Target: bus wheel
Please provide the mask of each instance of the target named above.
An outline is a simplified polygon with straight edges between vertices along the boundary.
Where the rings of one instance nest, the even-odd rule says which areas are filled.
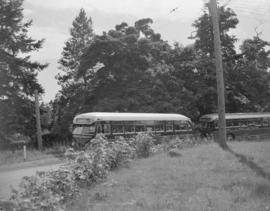
[[[235,139],[235,135],[231,133],[230,132],[227,136],[227,141],[234,141]]]

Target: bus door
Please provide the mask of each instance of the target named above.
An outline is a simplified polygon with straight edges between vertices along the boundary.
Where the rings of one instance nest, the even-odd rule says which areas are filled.
[[[107,123],[105,123],[101,126],[104,126],[102,128],[102,132],[107,135],[110,135],[111,133],[111,124]]]
[[[102,127],[101,123],[97,123],[96,126],[96,134],[101,134],[102,132]]]
[[[101,122],[97,124],[97,129],[96,127],[97,134],[101,134],[101,133],[106,135],[110,135],[111,133],[111,126],[110,124],[106,122],[102,122],[101,124]]]

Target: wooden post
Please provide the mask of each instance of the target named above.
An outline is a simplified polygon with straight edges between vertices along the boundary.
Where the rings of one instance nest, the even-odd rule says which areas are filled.
[[[214,45],[215,61],[216,69],[217,87],[218,101],[218,105],[219,123],[218,121],[219,132],[218,139],[219,143],[222,148],[228,148],[226,141],[226,128],[225,111],[225,107],[224,86],[224,80],[223,75],[222,58],[221,47],[220,34],[219,23],[219,19],[216,0],[210,0],[210,9],[212,16],[213,29],[214,39]]]
[[[23,153],[24,161],[26,161],[27,157],[26,145],[24,143],[23,148]]]
[[[43,149],[42,141],[41,130],[40,116],[39,101],[38,96],[38,92],[39,91],[35,90],[35,106],[36,120],[37,136],[38,146],[38,148],[41,152]]]

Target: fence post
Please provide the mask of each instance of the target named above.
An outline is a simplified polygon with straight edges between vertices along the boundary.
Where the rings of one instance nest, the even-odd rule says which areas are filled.
[[[27,157],[26,145],[24,143],[23,148],[23,153],[24,161],[26,161]]]

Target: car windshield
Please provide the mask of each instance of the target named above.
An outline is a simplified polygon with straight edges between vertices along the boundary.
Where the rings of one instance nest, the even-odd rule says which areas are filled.
[[[81,135],[86,135],[93,134],[95,131],[95,127],[94,125],[90,126],[85,126],[79,125],[81,126],[75,126],[73,130],[72,134]]]

